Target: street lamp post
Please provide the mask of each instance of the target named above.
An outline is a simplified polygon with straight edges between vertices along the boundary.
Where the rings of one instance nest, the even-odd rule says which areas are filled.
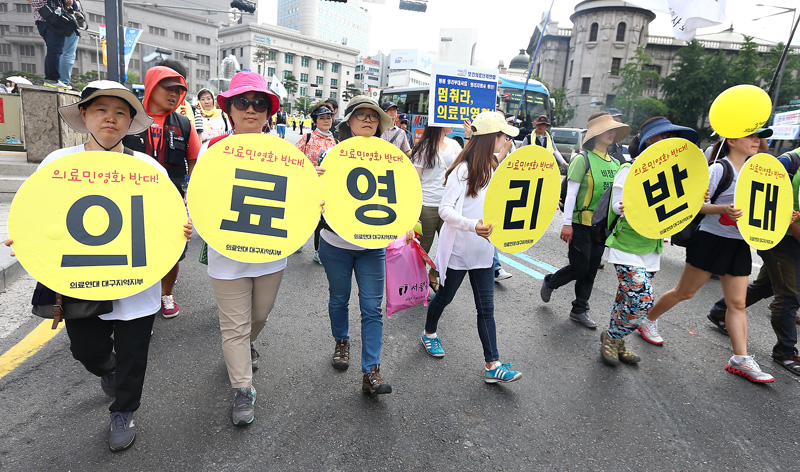
[[[770,84],[769,95],[772,95],[773,88],[774,86],[774,95],[772,98],[772,111],[773,115],[777,105],[781,86],[784,69],[783,64],[787,53],[793,39],[794,34],[797,28],[796,17],[797,8],[760,4],[755,5],[782,9],[783,11],[755,19],[757,20],[790,12],[792,12],[792,29],[787,43],[779,60],[777,69]]]

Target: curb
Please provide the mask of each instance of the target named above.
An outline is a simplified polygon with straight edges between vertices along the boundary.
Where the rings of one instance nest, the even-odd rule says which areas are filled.
[[[14,282],[18,278],[26,273],[19,262],[13,257],[7,254],[0,254],[0,291],[4,290]]]

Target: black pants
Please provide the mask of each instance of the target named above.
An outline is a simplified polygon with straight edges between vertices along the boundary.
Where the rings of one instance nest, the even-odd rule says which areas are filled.
[[[40,35],[44,39],[46,48],[46,54],[44,63],[45,67],[45,80],[58,81],[60,77],[59,66],[65,40],[65,37],[61,34],[56,32],[55,29],[43,21],[36,21],[35,24]]]
[[[88,371],[99,377],[112,371],[116,371],[115,376],[116,399],[109,407],[110,412],[125,412],[136,411],[140,405],[152,327],[155,319],[155,314],[128,321],[107,321],[96,317],[64,321],[70,341],[70,348],[74,358],[82,363]]]
[[[554,274],[548,274],[543,281],[549,288],[557,289],[575,280],[575,299],[572,303],[572,313],[584,313],[590,309],[588,301],[591,295],[596,274],[601,261],[605,246],[593,243],[591,237],[591,227],[579,224],[573,224],[573,235],[568,252],[569,264],[559,270]]]
[[[319,249],[319,243],[321,231],[324,227],[324,221],[322,217],[321,217],[315,230],[314,235],[314,248],[317,252]]]

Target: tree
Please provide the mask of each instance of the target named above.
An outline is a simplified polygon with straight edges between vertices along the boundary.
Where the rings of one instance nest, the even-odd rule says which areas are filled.
[[[297,97],[294,102],[295,110],[306,114],[310,111],[312,107],[311,102],[307,97]]]
[[[285,99],[285,103],[289,104],[289,98],[297,91],[298,87],[298,82],[294,75],[289,74],[284,77],[283,84],[288,94],[287,98]]]
[[[554,126],[560,126],[572,119],[575,114],[575,109],[568,101],[567,89],[563,87],[552,90],[551,97],[555,100],[554,117]]]
[[[74,79],[76,86],[81,91],[86,85],[88,83],[99,79],[97,71],[88,71],[84,73],[77,75]]]
[[[759,65],[762,61],[758,54],[758,46],[753,40],[753,38],[745,35],[742,45],[738,53],[730,63],[725,83],[725,89],[736,85],[745,84],[749,84],[758,85]]]
[[[621,109],[625,110],[623,114],[623,121],[632,124],[638,102],[645,94],[651,83],[658,81],[659,77],[657,72],[646,67],[652,63],[652,58],[644,51],[644,47],[640,47],[624,66],[619,69],[620,83],[613,89],[617,94],[614,100],[614,105]]]
[[[259,45],[253,55],[253,57],[256,63],[262,66],[263,71],[262,76],[266,74],[267,70],[265,66],[267,61],[270,60],[270,50],[264,46]]]
[[[350,100],[356,96],[363,94],[353,83],[347,83],[344,90],[343,95],[344,100]]]
[[[137,83],[139,79],[139,75],[136,72],[130,71],[127,73],[127,77],[126,82],[132,84],[133,84]]]
[[[800,98],[800,55],[789,53],[786,57],[783,68],[783,75],[780,84],[778,99],[774,106],[781,106],[788,105],[790,100]],[[778,43],[764,56],[765,62],[763,68],[759,69],[758,78],[765,90],[768,90],[778,63],[780,57],[785,46],[783,43]]]

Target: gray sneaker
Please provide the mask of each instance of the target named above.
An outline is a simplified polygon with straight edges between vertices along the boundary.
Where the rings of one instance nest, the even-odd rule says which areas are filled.
[[[108,443],[111,450],[116,452],[124,450],[131,446],[134,441],[136,436],[134,418],[134,412],[111,412],[110,417],[110,429]]]
[[[774,377],[762,371],[752,356],[742,356],[743,358],[741,362],[735,362],[733,355],[725,366],[727,371],[744,377],[749,380],[756,383],[770,383],[774,381]]]
[[[107,396],[111,397],[115,397],[115,370],[101,376],[101,387],[103,391]]]
[[[252,369],[253,371],[258,370],[259,360],[260,356],[256,349],[255,348],[254,343],[251,342],[250,346],[251,356]]]
[[[236,389],[232,413],[232,421],[235,426],[244,426],[253,422],[254,418],[254,404],[256,397],[256,390],[252,387],[246,387],[242,388]]]
[[[597,324],[588,317],[587,312],[579,313],[571,312],[569,316],[570,319],[578,323],[587,328],[592,329],[597,329]]]

